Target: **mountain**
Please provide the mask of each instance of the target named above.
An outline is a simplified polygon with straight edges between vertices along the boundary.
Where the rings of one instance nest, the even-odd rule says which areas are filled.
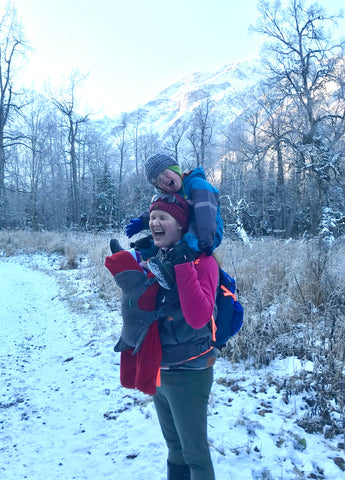
[[[195,73],[173,84],[161,92],[153,99],[137,110],[128,113],[130,119],[134,122],[138,120],[141,128],[145,128],[149,132],[159,132],[161,141],[174,128],[178,126],[183,128],[188,126],[197,108],[208,100],[210,109],[218,125],[228,123],[242,111],[242,98],[246,91],[258,83],[259,77],[255,63],[251,61],[244,61],[239,63],[226,65],[212,72],[201,72]]]

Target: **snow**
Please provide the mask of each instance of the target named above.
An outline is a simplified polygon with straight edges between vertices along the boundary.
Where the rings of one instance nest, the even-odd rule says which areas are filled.
[[[80,269],[88,270],[87,262],[74,271],[60,270],[58,257],[35,254],[31,256],[0,257],[0,316],[1,332],[0,355],[1,370],[0,411],[0,480],[62,480],[81,479],[95,480],[120,477],[124,480],[166,480],[166,449],[155,413],[151,397],[137,391],[123,389],[119,383],[119,355],[113,352],[113,345],[121,327],[120,315],[92,296],[87,284],[87,274],[80,276]],[[264,479],[285,480],[315,478],[330,480],[344,479],[344,472],[334,463],[337,457],[344,458],[344,451],[338,447],[341,437],[326,440],[322,435],[306,433],[295,421],[307,412],[302,394],[287,398],[283,388],[276,388],[288,377],[302,369],[311,370],[314,366],[294,358],[276,360],[270,366],[258,370],[241,365],[233,365],[224,358],[219,358],[215,368],[215,379],[209,403],[209,440],[217,479],[232,480]],[[71,308],[68,291],[62,288],[61,277],[76,287],[74,294],[87,302],[88,308],[78,311]]]
[[[193,114],[202,103],[208,100],[212,111],[212,118],[218,118],[218,122],[225,128],[229,128],[229,122],[241,113],[244,107],[239,99],[244,91],[258,83],[261,79],[256,60],[244,60],[240,62],[224,65],[212,71],[204,72],[197,72],[178,81],[162,91],[140,109],[142,113],[140,128],[144,130],[158,132],[160,139],[163,140],[170,135],[172,125],[178,125],[187,128],[193,120]],[[137,114],[137,110],[127,113],[132,116]],[[114,119],[121,123],[121,114]]]

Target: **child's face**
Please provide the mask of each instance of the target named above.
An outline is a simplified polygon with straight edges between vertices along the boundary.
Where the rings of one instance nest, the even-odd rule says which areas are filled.
[[[167,169],[160,173],[155,182],[155,186],[164,191],[170,193],[174,193],[178,192],[181,188],[182,184],[182,180],[179,174],[169,169]]]

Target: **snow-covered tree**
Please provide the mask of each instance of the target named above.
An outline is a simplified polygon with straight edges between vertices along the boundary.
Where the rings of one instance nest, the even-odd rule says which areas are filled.
[[[345,102],[343,81],[345,73],[345,63],[342,56],[345,44],[334,40],[331,29],[343,15],[328,15],[319,4],[308,4],[303,0],[290,0],[285,9],[280,1],[273,2],[262,0],[258,6],[260,16],[253,30],[265,36],[267,40],[263,48],[262,55],[268,84],[279,100],[279,110],[283,107],[288,116],[284,120],[286,127],[281,129],[278,146],[286,146],[293,157],[294,169],[299,177],[298,188],[304,190],[303,196],[310,199],[308,206],[310,230],[315,234],[320,226],[323,208],[330,206],[330,190],[333,180],[339,176],[343,151],[341,139],[345,131]],[[285,154],[282,149],[279,154]]]

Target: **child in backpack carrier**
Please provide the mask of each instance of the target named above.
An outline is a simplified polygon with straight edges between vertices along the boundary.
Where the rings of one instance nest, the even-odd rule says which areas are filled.
[[[193,252],[196,258],[200,252],[210,255],[221,244],[223,233],[223,222],[220,214],[219,191],[206,180],[204,171],[200,166],[188,173],[183,174],[177,162],[170,156],[163,154],[157,154],[147,159],[144,165],[147,180],[160,192],[152,198],[152,202],[160,198],[168,202],[175,202],[182,197],[190,206],[191,218],[188,229],[184,235],[179,249],[189,255]],[[164,288],[170,288],[175,280],[172,258],[173,253],[168,251],[164,258],[155,257],[156,250],[150,241],[150,237],[146,237],[130,244],[140,253],[144,260],[150,259],[147,266]],[[149,215],[147,212],[132,220],[126,227],[126,233],[129,238],[143,230],[148,228]],[[116,239],[111,239],[111,250],[121,248]]]

